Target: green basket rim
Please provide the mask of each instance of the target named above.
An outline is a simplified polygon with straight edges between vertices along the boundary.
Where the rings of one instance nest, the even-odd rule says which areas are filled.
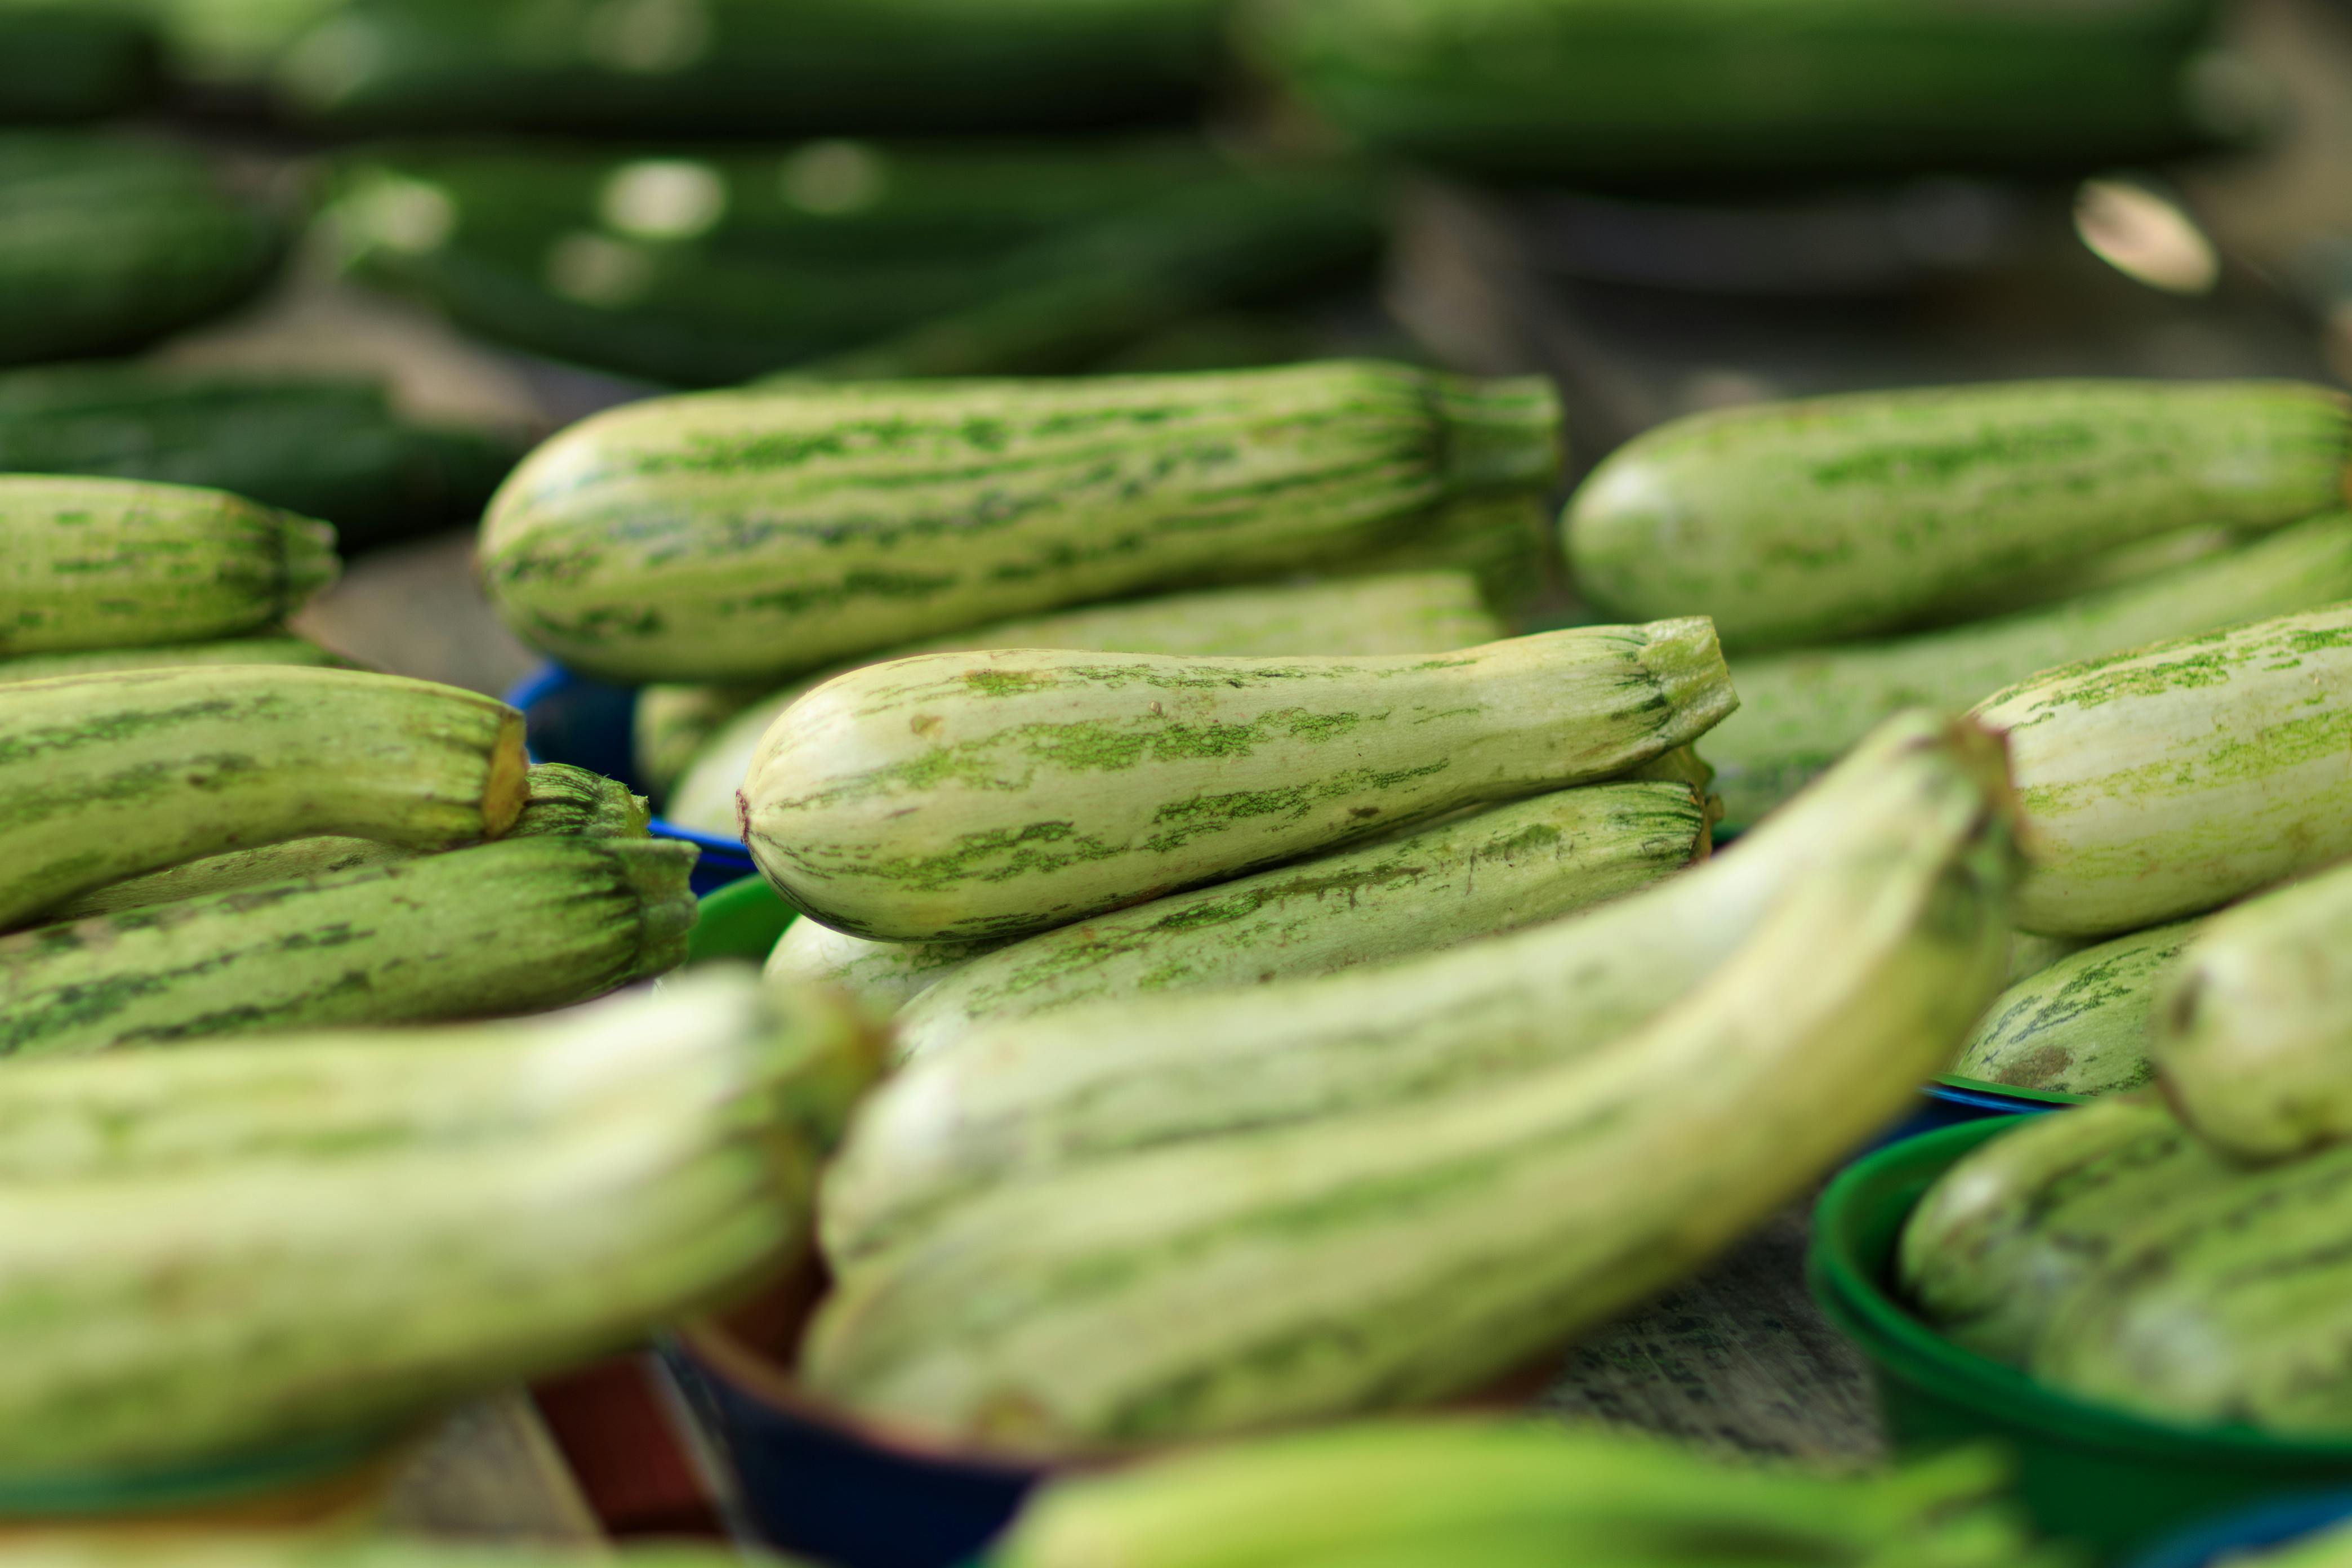
[[[2352,1440],[2324,1442],[2281,1437],[2243,1424],[2194,1426],[2158,1421],[2074,1398],[1945,1338],[1893,1300],[1854,1242],[1858,1211],[1873,1204],[1881,1184],[1918,1175],[1931,1180],[1979,1144],[2038,1119],[1993,1118],[1937,1130],[1883,1148],[1848,1166],[1824,1191],[1813,1212],[1806,1269],[1815,1300],[1833,1324],[1886,1373],[2004,1426],[2029,1426],[2071,1443],[2138,1454],[2261,1465],[2285,1459],[2334,1466],[2352,1462]]]
[[[754,960],[762,958],[798,913],[757,873],[732,881],[699,898],[697,922],[689,941],[689,963],[727,958]]]
[[[278,1447],[129,1470],[55,1472],[47,1474],[0,1473],[0,1520],[13,1521],[149,1513],[237,1500],[292,1489],[345,1473],[388,1451],[404,1438],[404,1429],[374,1427],[362,1433],[335,1434]]]

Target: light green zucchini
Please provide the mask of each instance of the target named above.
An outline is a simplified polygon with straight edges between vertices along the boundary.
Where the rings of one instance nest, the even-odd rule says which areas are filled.
[[[2178,1426],[2249,1425],[2289,1437],[2339,1441],[2352,1432],[2352,1373],[2340,1351],[2352,1326],[2352,1269],[2343,1240],[2352,1224],[2352,1148],[2336,1147],[2273,1166],[2232,1171],[2210,1188],[2142,1203],[2143,1220],[2108,1251],[2090,1276],[2056,1303],[2027,1363],[2032,1376],[2082,1399]]]
[[[1068,611],[1001,623],[894,651],[878,658],[818,674],[754,700],[709,735],[675,790],[666,816],[678,825],[723,835],[738,831],[736,797],[766,729],[794,701],[837,673],[891,658],[988,648],[1042,647],[1178,655],[1370,655],[1444,652],[1495,641],[1506,635],[1504,627],[1481,604],[1475,582],[1458,572],[1423,572],[1315,584],[1210,590]],[[719,692],[728,689],[650,688],[639,700],[640,737],[646,723],[667,723],[661,693],[684,690]],[[648,702],[658,702],[647,721]]]
[[[422,848],[453,847],[505,833],[526,805],[529,791],[521,716],[498,700],[433,683],[353,671],[271,667],[222,667],[122,672],[0,686],[0,925],[16,925],[78,895],[134,876],[241,847],[320,835],[361,837]]]
[[[2067,954],[2014,983],[1994,1003],[1949,1068],[1954,1075],[2007,1087],[2088,1095],[2139,1089],[2155,1076],[2149,1052],[2155,1000],[2161,977],[2204,924],[2194,918],[2127,934]]]
[[[309,837],[206,858],[106,886],[68,901],[47,913],[50,922],[77,920],[217,893],[415,858],[422,852],[412,847],[350,837]],[[504,837],[509,839],[545,836],[642,837],[647,835],[649,816],[645,801],[616,782],[564,763],[537,763],[530,767],[528,803]]]
[[[2009,977],[2012,984],[2046,969],[2062,958],[2080,950],[2087,944],[2079,939],[2042,937],[2018,931],[2012,935]]]
[[[388,1034],[12,1066],[0,1086],[1,1164],[20,1173],[0,1194],[0,1307],[16,1352],[0,1361],[0,1468],[21,1483],[191,1463],[315,1437],[394,1428],[467,1395],[618,1349],[762,1271],[806,1236],[806,1173],[845,1105],[845,1087],[876,1069],[876,1042],[851,1012],[824,995],[771,995],[740,970],[519,1033]]]
[[[2203,925],[2162,981],[2152,1009],[2150,1053],[2168,1096],[2183,1119],[2210,1142],[2244,1160],[2285,1158],[2352,1134],[2352,868],[2339,868],[2227,910]]]
[[[781,677],[988,621],[1180,584],[1316,566],[1411,533],[1445,500],[1477,492],[1541,493],[1559,468],[1559,405],[1541,381],[1469,382],[1380,363],[1339,362],[1250,372],[1033,381],[810,384],[656,400],[627,405],[578,425],[539,449],[504,486],[484,519],[481,563],[491,595],[516,631],[579,671],[625,682],[748,680]]]
[[[1913,704],[1958,711],[2042,669],[2352,598],[2352,514],[2337,511],[2289,527],[2265,539],[2135,582],[2043,608],[1909,637],[1738,659],[1734,666],[1741,709],[1708,737],[1709,754],[1719,767],[1728,821],[1736,827],[1751,823],[1814,775],[1888,713]]]
[[[1235,987],[1376,963],[1549,921],[1653,884],[1708,853],[1709,831],[1701,798],[1685,784],[1623,782],[1561,791],[1473,813],[1379,842],[1095,917],[974,958],[919,994],[896,1021],[900,1052],[911,1058],[951,1047],[978,1027],[1098,1001]]]
[[[1970,769],[1989,792],[2001,781],[1997,751],[1983,734],[1916,713],[1891,722],[1785,812],[1697,868],[1588,913],[1415,959],[1240,990],[1095,1005],[989,1027],[908,1066],[868,1109],[829,1176],[822,1219],[826,1250],[838,1263],[880,1247],[940,1207],[1055,1168],[1458,1093],[1584,1059],[1687,998],[1758,932],[1780,898],[1834,846],[1904,833],[1956,769]]]
[[[1979,1147],[1950,1168],[1927,1192],[1906,1221],[1898,1248],[1897,1274],[1906,1295],[1940,1331],[1974,1351],[2014,1366],[2025,1364],[2058,1303],[2127,1242],[2133,1232],[2175,1205],[2229,1183],[2230,1168],[2185,1129],[2153,1093],[2124,1094],[2076,1110],[2017,1119],[2014,1130]]]
[[[1737,703],[1708,623],[1696,619],[1642,626],[1575,628],[1433,656],[1250,659],[1020,650],[926,656],[851,672],[804,697],[770,729],[742,787],[741,832],[763,874],[798,909],[854,935],[921,941],[1022,934],[1373,836],[1468,805],[1506,800],[1617,774],[1696,739]]]
[[[1604,461],[1580,487],[1563,520],[1571,565],[1580,593],[1606,614],[1627,618],[1706,613],[1733,649],[1789,646],[1896,629],[1957,594],[2190,525],[2279,526],[2344,504],[2347,458],[2352,456],[2352,404],[2329,389],[2287,383],[2051,382],[1850,395],[1698,414],[1643,435]]]
[[[782,983],[830,984],[855,996],[873,1016],[888,1018],[924,991],[982,955],[1003,948],[1018,939],[1001,938],[965,942],[880,942],[840,932],[805,917],[793,921],[770,953],[762,971],[769,979]]]
[[[2002,975],[2013,849],[1979,751],[1956,742],[1917,749],[1873,784],[1901,809],[1862,814],[1789,881],[1754,937],[1678,1005],[1583,1058],[1465,1090],[1108,1159],[982,1191],[899,1247],[856,1261],[819,1310],[801,1365],[811,1390],[871,1416],[1014,1452],[1063,1453],[1222,1433],[1436,1400],[1478,1386],[1671,1281],[1788,1200],[1893,1114],[1950,1053]],[[1165,1003],[1086,1010],[1140,1030]],[[1463,1018],[1454,1046],[1466,1056],[1488,1047],[1481,1020]],[[1486,943],[1420,963],[1479,965]],[[1576,1034],[1582,1020],[1555,1016],[1552,1036]]]
[[[533,1012],[587,999],[680,964],[697,910],[688,881],[697,851],[680,843],[554,837],[499,843],[36,929],[0,939],[0,1056],[54,1056],[259,1031],[476,1017]]]
[[[184,667],[257,664],[350,668],[350,662],[305,638],[290,635],[256,637],[144,647],[115,648],[71,653],[29,655],[0,660],[0,684],[137,669]]]
[[[2206,910],[2352,852],[2352,816],[2336,808],[2347,753],[2352,750],[2352,605],[2271,619],[2045,672],[1989,699],[1975,710],[1980,721],[2006,735],[2034,865],[2020,888],[2016,925],[2041,934],[2087,936],[2136,930]]]
[[[0,569],[0,653],[11,656],[118,648],[239,637],[275,626],[335,579],[340,569],[331,527],[214,490],[121,479],[0,474],[0,533],[7,546]]]

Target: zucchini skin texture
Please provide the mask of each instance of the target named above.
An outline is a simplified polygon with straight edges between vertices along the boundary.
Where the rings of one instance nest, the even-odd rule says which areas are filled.
[[[10,869],[0,884],[0,925],[13,926],[93,889],[214,854],[313,835],[362,837],[423,848],[449,848],[504,834],[527,803],[521,716],[497,700],[431,683],[353,671],[247,666],[122,672],[0,686],[0,858]]]
[[[1979,721],[2006,734],[2033,866],[2019,887],[2015,921],[2021,930],[2053,936],[2105,936],[2200,912],[2352,852],[2352,819],[2338,809],[2346,752],[2352,748],[2352,607],[2338,605],[2061,668],[1993,695],[1974,710]]]
[[[2150,1053],[2158,988],[2166,973],[2203,927],[2202,920],[2189,920],[2131,933],[2075,952],[2014,983],[1991,1006],[1950,1068],[1955,1075],[2010,1087],[2091,1095],[2127,1091],[2148,1084],[2156,1074]]]
[[[129,648],[101,648],[71,653],[26,655],[0,659],[0,684],[152,668],[243,665],[279,665],[330,668],[352,667],[348,660],[305,638],[289,635],[266,636]]]
[[[1607,613],[1625,617],[1706,613],[1733,649],[1788,647],[1897,629],[1959,594],[2194,524],[2269,529],[2343,506],[2352,437],[2352,403],[2332,390],[2285,382],[2058,381],[1839,395],[1697,415],[1646,433],[1611,456],[1577,489],[1562,521],[1579,590]]]
[[[586,1000],[680,964],[696,910],[688,882],[695,850],[671,842],[545,837],[493,844],[54,925],[0,938],[0,1054],[22,1058],[172,1044],[215,1036],[331,1026],[421,1022],[536,1012]]]
[[[628,405],[581,424],[540,448],[505,485],[483,521],[481,557],[487,588],[511,627],[574,669],[620,682],[780,679],[825,664],[1021,615],[1166,587],[1316,566],[1413,532],[1443,502],[1463,494],[1540,491],[1558,470],[1559,404],[1544,382],[1472,383],[1373,362],[1339,362],[1249,373],[1003,383],[906,383],[704,395]]]
[[[112,479],[0,475],[0,533],[9,547],[0,568],[0,656],[79,652],[239,637],[272,628],[337,578],[341,569],[332,528],[219,491]]]
[[[949,1048],[978,1027],[1098,1001],[1244,986],[1395,960],[1563,917],[1653,884],[1706,855],[1710,837],[1704,806],[1690,786],[1664,782],[1600,784],[1489,808],[1383,841],[1095,917],[977,957],[923,993],[895,1022],[901,1052],[909,1057]]]
[[[1707,755],[1717,767],[1729,826],[1749,826],[1819,773],[1890,712],[1913,704],[1958,712],[2043,669],[2352,598],[2352,514],[2338,511],[2291,525],[2269,536],[2138,581],[1990,620],[1904,637],[1736,659],[1733,670],[1742,706],[1708,737]]]
[[[226,195],[205,162],[183,149],[118,135],[72,132],[0,132],[0,365],[128,351],[229,309],[255,291],[276,268],[285,241],[277,219]]]
[[[741,790],[741,833],[762,873],[793,906],[836,929],[884,940],[932,941],[1022,934],[1375,836],[1467,805],[1505,801],[1627,772],[1696,738],[1737,703],[1709,626],[1698,619],[1637,626],[1576,628],[1430,656],[1255,659],[1014,650],[925,656],[851,672],[811,692],[771,728]]]

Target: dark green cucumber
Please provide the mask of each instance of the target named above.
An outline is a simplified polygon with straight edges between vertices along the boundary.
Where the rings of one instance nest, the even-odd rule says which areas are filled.
[[[299,113],[342,127],[470,132],[488,128],[659,133],[1060,128],[1173,115],[1192,106],[1214,62],[1222,7],[1213,0],[1001,0],[982,8],[953,0],[707,0],[700,5],[615,12],[588,0],[558,0],[519,13],[461,0],[352,0],[289,48],[274,76],[281,96]]]
[[[2149,1056],[2155,997],[2160,979],[2205,923],[2192,919],[2126,935],[2074,952],[2014,983],[1993,1005],[1949,1069],[1957,1076],[2010,1087],[2090,1095],[2137,1089],[2155,1077]]]
[[[1356,138],[1392,153],[1507,174],[1611,180],[1806,174],[1942,168],[2084,168],[2176,153],[2238,127],[2206,124],[2190,68],[2216,9],[2210,0],[2134,0],[2094,5],[1909,5],[1900,0],[1806,0],[1761,7],[1705,0],[1401,0],[1375,6],[1347,0],[1281,0],[1250,11],[1252,51],[1313,106]]]
[[[159,80],[156,39],[146,23],[136,15],[84,0],[36,0],[29,4],[0,5],[0,123],[93,119],[133,109],[152,96]]]
[[[342,552],[472,521],[524,447],[503,431],[419,426],[395,416],[381,386],[362,382],[194,373],[142,365],[77,365],[33,369],[0,375],[0,471],[107,476],[212,488],[334,524]]]
[[[740,681],[793,672],[1013,616],[1198,581],[1315,566],[1413,536],[1455,498],[1540,492],[1559,464],[1558,397],[1541,380],[1475,382],[1376,362],[1331,362],[1265,371],[1055,382],[889,383],[751,390],[635,403],[585,421],[541,447],[503,487],[483,523],[484,579],[509,624],[574,668],[619,680]]]
[[[575,1003],[677,966],[697,912],[688,881],[697,851],[676,842],[541,836],[36,929],[0,940],[0,1056],[57,1055],[299,1027],[416,1022],[535,1012]]]
[[[180,147],[112,135],[17,132],[0,133],[0,365],[128,350],[226,310],[251,293],[273,269],[284,243],[278,221],[258,207],[232,196],[205,160]]]
[[[1787,647],[1901,628],[1958,595],[2198,524],[2268,530],[2343,506],[2352,443],[2352,403],[2332,389],[2284,382],[2051,381],[1849,395],[1740,407],[1686,417],[1645,434],[1611,456],[1579,487],[1563,521],[1579,590],[1612,616],[1711,615],[1729,648]]]

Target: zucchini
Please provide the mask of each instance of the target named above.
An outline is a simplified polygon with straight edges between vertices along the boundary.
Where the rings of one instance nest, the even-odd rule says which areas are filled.
[[[2242,1159],[2272,1161],[2352,1135],[2352,967],[2345,956],[2347,932],[2352,931],[2352,874],[2339,868],[2228,910],[2203,925],[2164,980],[2152,1011],[2150,1051],[2167,1096],[2185,1121],[2211,1142]]]
[[[96,119],[134,109],[152,97],[159,81],[157,40],[142,18],[83,0],[0,5],[0,122]]]
[[[1706,613],[1733,649],[1781,647],[1897,629],[1958,594],[2195,524],[2268,529],[2344,505],[2352,405],[2336,391],[2290,383],[2056,381],[1852,395],[1747,406],[1691,416],[1641,436],[1605,460],[1577,489],[1562,521],[1579,589],[1602,611],[1626,618]]]
[[[1391,155],[1501,176],[1591,184],[1778,179],[1935,169],[2071,173],[2177,156],[2241,131],[2209,108],[2195,68],[2218,9],[2213,0],[2126,0],[2091,7],[1903,4],[1901,0],[1811,0],[1766,8],[1702,0],[1277,0],[1247,10],[1250,53],[1295,93],[1351,137]]]
[[[614,17],[590,0],[557,0],[522,14],[450,0],[349,0],[289,48],[273,75],[278,96],[299,115],[341,129],[470,132],[487,128],[651,135],[759,132],[1066,129],[1189,113],[1215,63],[1222,7],[1211,0],[1000,0],[981,11],[953,0],[710,0],[692,9]]]
[[[975,958],[923,992],[896,1021],[900,1051],[910,1058],[950,1047],[982,1026],[1045,1015],[1091,1001],[1245,986],[1391,960],[1543,922],[1649,886],[1708,853],[1705,807],[1691,787],[1673,783],[1624,783],[1566,790],[1477,812],[1388,839],[1096,917]]]
[[[382,386],[363,382],[179,371],[147,365],[78,365],[25,370],[0,375],[0,470],[144,479],[219,489],[334,525],[346,553],[446,527],[474,524],[498,483],[523,453],[520,445],[498,431],[414,425],[394,415]]]
[[[212,1531],[124,1539],[95,1532],[46,1536],[34,1542],[0,1544],[0,1564],[7,1568],[740,1568],[744,1555],[733,1546],[676,1544],[599,1546],[592,1550],[549,1544],[291,1531],[270,1534]]]
[[[1680,1004],[1583,1057],[1485,1086],[1100,1161],[981,1191],[898,1247],[856,1260],[821,1307],[802,1353],[807,1386],[868,1416],[1012,1452],[1057,1455],[1222,1433],[1443,1399],[1479,1386],[1675,1279],[1796,1194],[1896,1110],[1948,1055],[2000,981],[2009,934],[2002,914],[2014,854],[1980,752],[1955,738],[1872,780],[1876,805],[1815,849],[1756,934]],[[1162,1016],[1157,1001],[1085,1010],[1117,1046]],[[1461,1018],[1452,1043],[1460,1056],[1484,1054],[1491,1038],[1479,1019]],[[1496,963],[1484,942],[1419,964]],[[1346,975],[1290,984],[1289,993],[1356,982]],[[1554,1016],[1552,1036],[1580,1031],[1581,1019]],[[875,1103],[908,1092],[901,1077]]]
[[[1323,584],[1211,590],[1066,611],[994,624],[894,651],[885,658],[988,648],[1039,647],[1157,654],[1346,656],[1444,652],[1497,640],[1505,629],[1481,605],[1475,585],[1462,574],[1424,572]],[[676,788],[667,816],[679,825],[721,835],[737,831],[735,797],[768,727],[797,700],[842,669],[815,675],[750,704],[714,731]],[[686,689],[652,688],[639,697],[640,737],[675,699],[664,694]]]
[[[29,655],[0,659],[0,684],[153,668],[235,665],[278,665],[319,668],[348,668],[348,661],[306,638],[288,634],[136,647]]]
[[[823,995],[769,994],[742,972],[695,979],[650,997],[512,1029],[284,1039],[155,1055],[14,1064],[0,1087],[1,1165],[13,1173],[0,1198],[0,1303],[16,1352],[0,1364],[0,1468],[26,1485],[169,1467],[399,1427],[470,1394],[626,1347],[660,1323],[758,1277],[806,1237],[806,1173],[876,1060],[875,1042],[854,1016]],[[541,842],[475,853],[574,847]]]
[[[78,132],[0,132],[0,365],[131,350],[236,305],[267,279],[279,258],[284,240],[277,219],[227,195],[206,163],[181,146]]]
[[[1742,705],[1707,741],[1733,826],[1748,825],[1800,787],[1888,713],[1916,704],[1958,711],[2042,669],[2273,616],[2352,599],[2352,514],[2337,511],[2289,527],[2265,539],[2121,586],[1999,619],[1901,638],[1738,659],[1734,672]]]
[[[255,1032],[489,1016],[533,1012],[579,1002],[678,966],[697,912],[688,881],[697,851],[676,842],[544,836],[225,892],[0,936],[0,1056],[54,1056]]]
[[[0,685],[0,799],[1,928],[16,925],[78,895],[137,875],[234,849],[321,834],[362,837],[427,849],[455,847],[503,834],[524,807],[529,791],[521,716],[497,700],[432,683],[352,671],[249,666],[136,671]]]
[[[1970,1350],[2011,1365],[2024,1365],[2058,1304],[2124,1247],[2135,1230],[2231,1180],[2230,1168],[2178,1121],[2154,1094],[2134,1092],[2070,1112],[2019,1119],[2014,1131],[1979,1147],[1941,1176],[1912,1211],[1899,1241],[1897,1271],[1904,1293],[1939,1331]]]
[[[1504,801],[1623,773],[1696,738],[1736,704],[1710,626],[1697,618],[1641,626],[1582,628],[1498,642],[1443,656],[1223,658],[1016,649],[925,656],[850,672],[804,697],[770,729],[741,790],[741,835],[761,871],[795,908],[853,935],[914,942],[1024,934],[1387,832],[1467,805]]]
[[[1916,814],[1913,799],[1890,780],[1931,795],[1958,767],[1992,785],[2000,765],[1986,738],[1915,712],[1889,724],[1783,813],[1697,868],[1580,916],[1413,960],[1218,993],[1100,1005],[989,1028],[908,1066],[866,1112],[829,1175],[822,1216],[826,1250],[838,1265],[883,1247],[940,1209],[999,1186],[1104,1160],[1461,1093],[1582,1060],[1685,1000],[1759,931],[1780,897],[1833,843],[1904,831]]]
[[[420,851],[411,847],[351,837],[319,837],[205,858],[95,889],[49,911],[50,922],[77,920],[217,893],[415,858]],[[530,767],[528,803],[504,837],[509,839],[551,836],[643,838],[648,835],[647,804],[618,783],[566,764],[540,763]]]
[[[2352,605],[2283,616],[2053,670],[1990,697],[1975,710],[1983,723],[2006,733],[2034,862],[2020,889],[2015,923],[2039,934],[2091,936],[2132,930],[2200,912],[2352,852],[2352,818],[2335,807],[2344,753],[2352,746]]]
[[[850,994],[873,1016],[888,1018],[923,991],[967,965],[973,958],[1005,947],[1012,939],[985,939],[969,942],[894,942],[858,938],[805,918],[793,921],[771,952],[762,973],[778,983],[829,984]]]
[[[1979,1024],[1949,1071],[1961,1077],[2008,1087],[2096,1096],[2140,1088],[2154,1077],[2150,1050],[2155,996],[2163,974],[2204,924],[2192,919],[2132,933],[2076,951],[2011,984]]]
[[[331,528],[217,491],[105,479],[0,475],[0,525],[9,548],[0,570],[0,652],[10,656],[82,651],[239,637],[273,626],[336,579],[340,570]]]
[[[1463,493],[1541,491],[1559,463],[1558,400],[1542,382],[1472,383],[1376,363],[1337,363],[1245,373],[1034,383],[878,384],[714,394],[635,404],[589,419],[541,447],[504,486],[483,522],[482,569],[492,597],[516,631],[582,672],[624,682],[778,679],[838,660],[1026,613],[1182,583],[1316,565],[1412,532],[1441,502]]]

